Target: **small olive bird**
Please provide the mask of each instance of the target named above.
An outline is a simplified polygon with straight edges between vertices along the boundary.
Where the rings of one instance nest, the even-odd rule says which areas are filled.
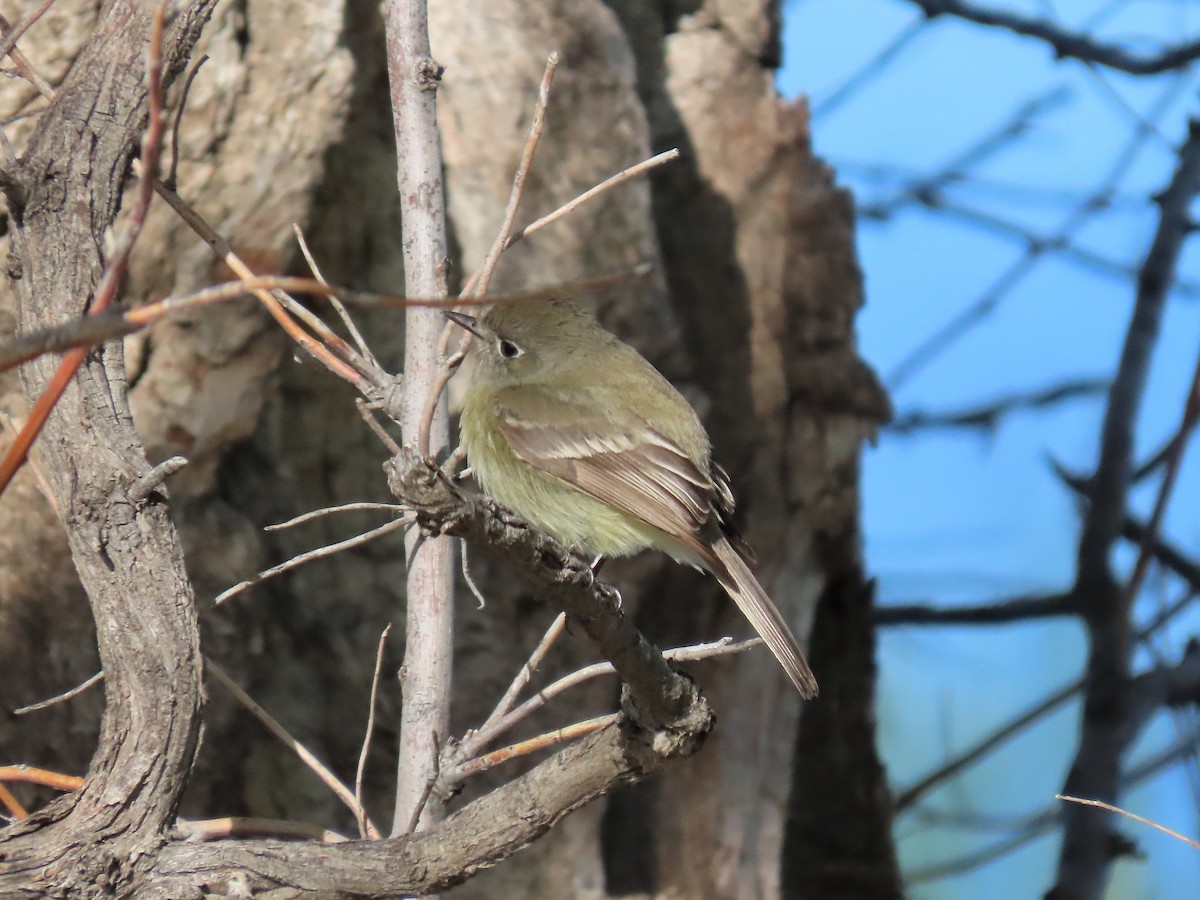
[[[695,412],[681,394],[636,351],[599,326],[591,316],[569,300],[528,299],[500,302],[480,318],[449,311],[447,317],[479,338],[470,350],[476,364],[461,412],[461,436],[476,480],[489,495],[565,545],[588,555],[623,556],[651,547],[713,574],[768,646],[803,698],[816,697],[818,685],[789,627],[734,545],[744,547],[729,521],[735,503],[723,470],[712,463],[709,437]]]

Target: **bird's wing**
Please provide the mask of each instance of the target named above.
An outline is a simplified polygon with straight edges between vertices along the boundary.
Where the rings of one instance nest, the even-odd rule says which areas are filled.
[[[712,514],[713,479],[698,467],[678,444],[640,420],[614,424],[610,410],[574,403],[552,393],[524,387],[517,393],[502,390],[493,401],[498,427],[517,455],[529,464],[701,551],[700,532]]]

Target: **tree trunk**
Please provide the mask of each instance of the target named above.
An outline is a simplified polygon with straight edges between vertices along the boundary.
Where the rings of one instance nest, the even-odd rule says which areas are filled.
[[[639,894],[693,897],[899,896],[885,781],[873,749],[873,634],[858,531],[858,460],[862,443],[888,411],[881,389],[856,354],[852,321],[862,301],[850,199],[810,150],[806,106],[781,102],[772,87],[779,54],[777,3],[727,0],[681,16],[676,4],[623,0],[432,2],[432,54],[447,69],[439,96],[456,273],[477,269],[498,228],[548,52],[563,56],[518,224],[549,211],[612,173],[671,146],[684,156],[654,176],[613,189],[506,253],[494,293],[619,273],[647,260],[654,274],[580,295],[608,326],[652,358],[701,410],[739,499],[738,520],[758,552],[757,575],[802,636],[817,619],[813,654],[822,697],[805,708],[765,650],[689,667],[716,707],[719,725],[701,754],[666,775],[574,813],[513,865],[501,865],[456,890],[457,896],[553,898]],[[201,605],[204,648],[302,740],[349,778],[359,751],[376,640],[387,622],[402,623],[404,555],[400,536],[306,566],[209,612],[205,599],[266,565],[377,523],[356,512],[269,534],[260,527],[327,504],[388,499],[379,443],[360,423],[350,392],[317,368],[288,360],[285,343],[257,306],[247,301],[176,317],[127,342],[131,405],[152,462],[179,452],[191,462],[168,486]],[[300,221],[328,280],[362,289],[398,292],[402,271],[382,25],[372,0],[317,4],[220,2],[204,38],[210,59],[193,84],[180,139],[180,189],[260,272],[300,271],[290,225]],[[9,709],[67,688],[95,671],[95,638],[55,515],[37,490],[32,468],[2,499],[0,545],[0,702]],[[183,808],[187,816],[243,814],[310,819],[353,830],[342,809],[218,688],[213,688],[199,760]],[[489,601],[482,610],[464,589],[458,601],[453,734],[481,722],[552,618],[505,568],[471,555],[467,562]],[[605,569],[644,629],[663,646],[749,632],[717,585],[667,561],[646,556]],[[0,718],[0,745],[12,759],[81,773],[95,745],[101,696],[95,691],[26,719]],[[159,205],[138,248],[125,295],[137,302],[226,278],[205,246]],[[386,677],[366,785],[371,812],[386,821],[394,770],[398,690]],[[530,733],[614,708],[615,684],[595,682],[553,703],[529,724]],[[54,78],[87,31],[55,33],[48,18],[21,45]],[[355,316],[384,364],[399,369],[403,316],[380,310]],[[569,635],[544,666],[551,677],[596,657],[585,637]],[[59,0],[48,15],[87,21],[82,0]],[[513,776],[516,765],[467,785],[468,797]],[[3,110],[25,98],[21,82],[3,83]],[[21,416],[12,381],[0,383],[4,408]],[[402,658],[398,638],[384,657],[390,674]]]

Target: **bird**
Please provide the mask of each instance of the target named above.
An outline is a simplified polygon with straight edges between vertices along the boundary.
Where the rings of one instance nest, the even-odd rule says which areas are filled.
[[[689,402],[636,350],[610,333],[570,297],[528,297],[498,302],[480,317],[451,310],[444,315],[476,337],[469,352],[475,366],[462,399],[459,431],[474,479],[486,494],[569,548],[596,558],[627,556],[651,547],[714,576],[776,658],[799,693],[808,700],[817,696],[818,684],[788,624],[748,566],[749,549],[733,526],[734,499],[726,472],[713,462],[709,436]]]

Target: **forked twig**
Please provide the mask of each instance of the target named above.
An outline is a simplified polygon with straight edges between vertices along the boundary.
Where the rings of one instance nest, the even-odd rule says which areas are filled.
[[[328,299],[350,334],[361,354],[374,365],[378,368],[379,364],[364,338],[340,299],[331,294]],[[328,284],[320,270],[309,248],[303,232],[299,225],[294,223],[293,230],[305,261],[313,275],[322,284]]]
[[[509,760],[534,753],[593,733],[618,721],[621,714],[613,713],[596,717],[537,736],[469,760],[458,767],[456,775],[461,779],[480,773]]]
[[[214,606],[218,606],[249,588],[306,563],[364,544],[401,528],[411,525],[415,519],[411,516],[403,516],[351,538],[299,554],[284,562],[266,569],[251,577],[225,590],[214,599]]]
[[[605,191],[617,186],[652,169],[678,158],[681,152],[675,147],[622,170],[550,213],[536,220],[510,236],[506,242],[506,250],[525,238],[561,218]]]
[[[244,691],[218,664],[206,657],[206,665],[209,672],[274,735],[289,747],[322,782],[354,813],[356,820],[364,822],[369,836],[373,839],[379,839],[380,834],[357,801],[355,794],[336,777],[307,747],[294,737],[273,717]]]

